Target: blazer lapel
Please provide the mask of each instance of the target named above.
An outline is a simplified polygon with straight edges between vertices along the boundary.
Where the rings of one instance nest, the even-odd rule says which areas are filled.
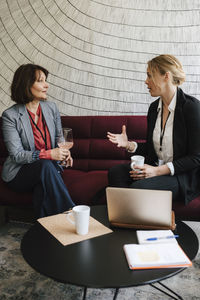
[[[174,152],[173,156],[174,160],[176,159],[185,153],[185,149],[187,146],[186,130],[185,126],[184,115],[182,110],[182,106],[185,100],[184,101],[185,97],[184,94],[181,89],[178,88],[177,93],[177,100],[174,117],[173,134],[173,152]]]
[[[34,138],[32,128],[30,122],[30,121],[27,110],[26,109],[25,105],[20,105],[19,108],[19,112],[22,126],[23,126],[28,142],[30,146],[30,148],[33,152],[35,149]]]

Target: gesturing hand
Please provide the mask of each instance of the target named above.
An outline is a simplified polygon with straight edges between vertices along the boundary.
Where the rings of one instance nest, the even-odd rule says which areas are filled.
[[[126,132],[126,126],[124,125],[122,126],[122,130],[121,134],[116,134],[108,132],[107,131],[107,136],[109,140],[110,141],[115,144],[118,146],[116,147],[122,147],[126,148],[128,144],[128,138]]]

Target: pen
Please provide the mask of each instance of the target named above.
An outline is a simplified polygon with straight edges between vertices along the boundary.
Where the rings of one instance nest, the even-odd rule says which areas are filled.
[[[172,236],[161,237],[157,237],[147,238],[146,241],[153,241],[161,239],[167,239],[176,238],[180,236],[178,235],[170,235]]]

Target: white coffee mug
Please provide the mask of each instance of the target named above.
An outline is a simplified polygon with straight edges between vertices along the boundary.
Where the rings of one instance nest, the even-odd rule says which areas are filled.
[[[135,166],[139,166],[139,167],[144,165],[144,160],[146,159],[142,156],[139,155],[135,155],[131,157],[131,163],[130,165],[131,169],[135,170],[134,167]]]
[[[67,220],[73,224],[75,225],[76,233],[80,235],[85,235],[88,233],[89,227],[89,221],[90,211],[90,207],[85,205],[77,205],[72,208],[72,211],[67,214]],[[74,220],[71,219],[71,216],[73,215]]]

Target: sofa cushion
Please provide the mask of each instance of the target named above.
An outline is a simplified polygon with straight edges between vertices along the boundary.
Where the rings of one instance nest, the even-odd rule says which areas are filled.
[[[173,205],[173,210],[175,211],[175,215],[180,218],[184,220],[189,220],[191,219],[200,221],[200,196],[194,199],[186,205],[180,201],[181,202],[174,202]]]
[[[9,189],[7,186],[0,177],[0,190],[1,188],[0,203],[2,205],[32,205],[32,200],[31,193],[25,193],[15,192]],[[0,171],[1,173],[2,166],[0,166]]]
[[[86,171],[95,170],[107,170],[115,164],[120,163],[129,162],[131,154],[123,149],[118,148],[107,139],[107,130],[116,133],[121,133],[122,125],[126,124],[129,138],[135,140],[140,143],[144,143],[146,136],[146,116],[135,116],[134,118],[131,116],[90,116],[86,117],[78,116],[67,116],[62,118],[62,123],[63,127],[69,127],[73,129],[74,145],[72,149],[71,148],[72,155],[75,159],[73,169]]]
[[[76,204],[85,204],[90,205],[94,204],[93,200],[95,196],[99,191],[103,189],[108,185],[107,176],[107,171],[104,170],[100,171],[91,171],[87,172],[78,170],[68,169],[64,171],[63,176],[64,181],[72,198],[72,199],[75,203]]]

